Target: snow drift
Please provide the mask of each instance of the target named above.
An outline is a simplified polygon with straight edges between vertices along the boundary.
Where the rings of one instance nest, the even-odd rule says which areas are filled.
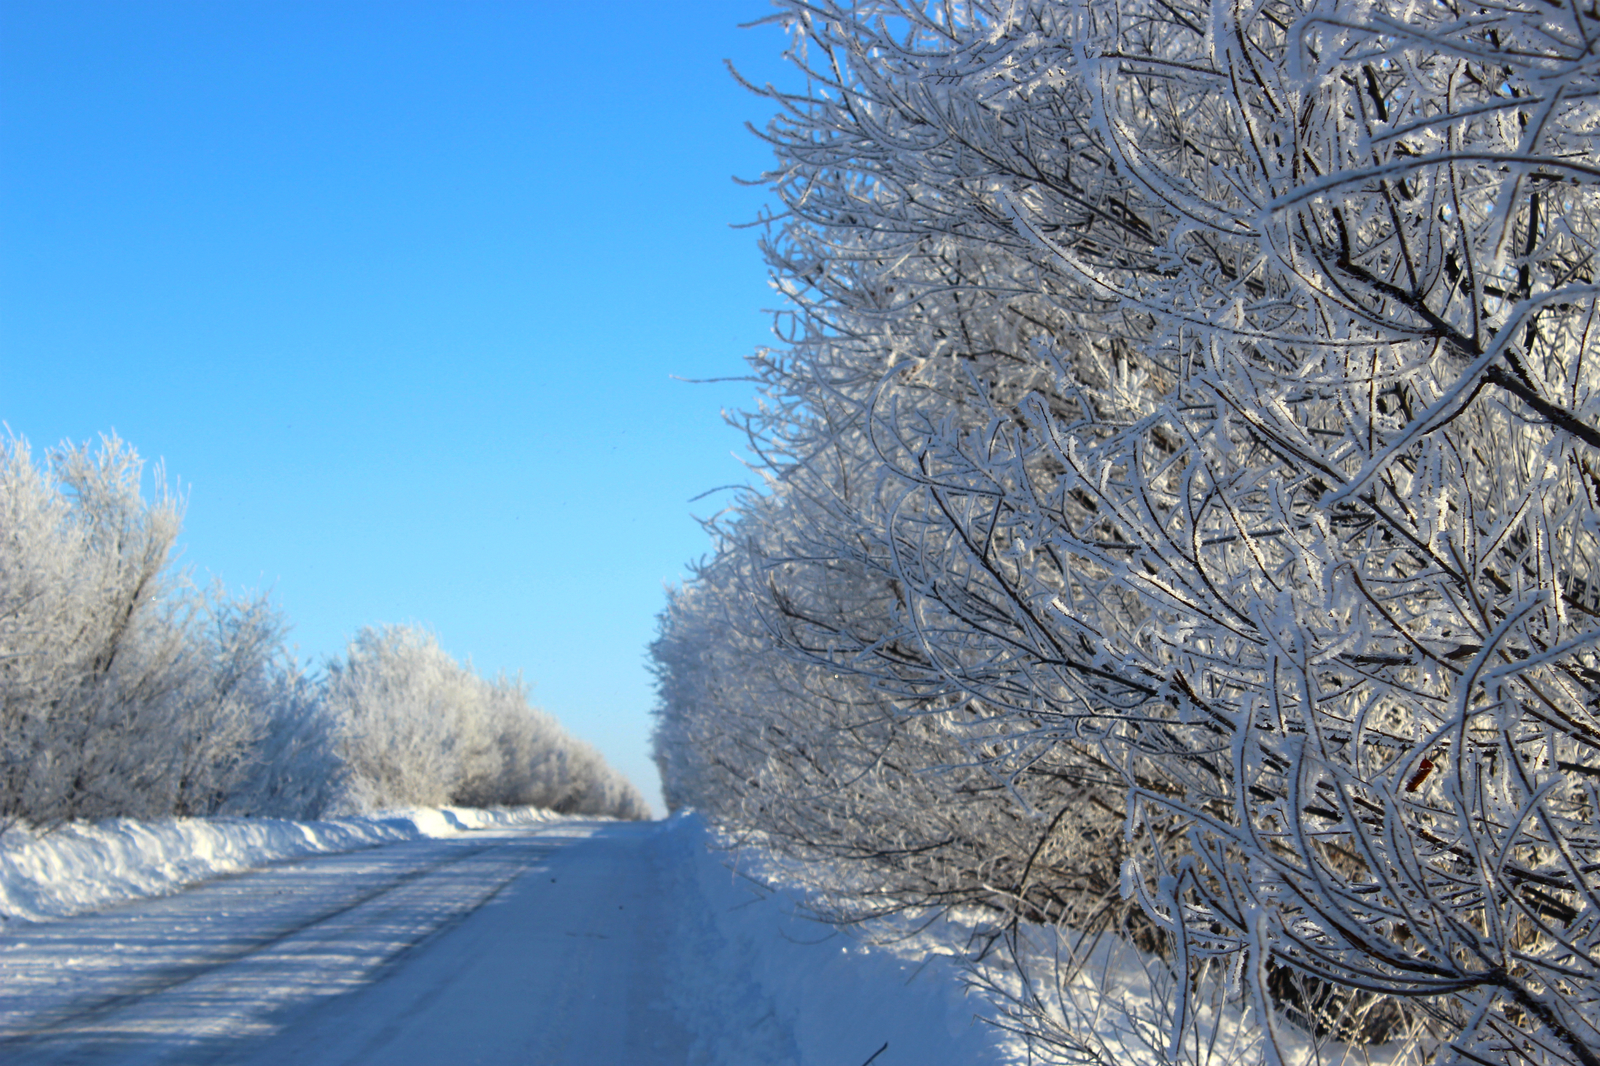
[[[448,807],[417,807],[378,812],[367,816],[305,822],[275,819],[179,818],[150,821],[116,819],[95,823],[69,823],[43,833],[15,825],[0,838],[0,920],[42,921],[90,911],[131,899],[167,894],[198,882],[289,859],[502,826],[530,825],[562,817],[537,807],[490,810]]]

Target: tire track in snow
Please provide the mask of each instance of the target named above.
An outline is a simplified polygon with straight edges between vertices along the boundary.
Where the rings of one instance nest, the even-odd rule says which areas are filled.
[[[155,1061],[199,1042],[270,1032],[272,1016],[308,1000],[342,993],[371,979],[397,956],[453,927],[560,846],[550,838],[583,829],[572,825],[554,834],[545,829],[476,840],[423,841],[294,862],[210,883],[165,899],[141,901],[98,914],[23,929],[0,956],[0,1059],[10,1064]]]
[[[273,946],[316,926],[346,914],[380,896],[393,891],[446,865],[469,858],[494,845],[484,845],[465,855],[449,856],[436,862],[409,872],[390,882],[380,885],[348,902],[307,919],[279,932],[248,943],[232,945],[201,960],[188,963],[138,979],[121,991],[91,1002],[74,1004],[52,1017],[46,1017],[0,1039],[0,1053],[7,1052],[54,1027],[79,1023],[107,1013],[127,1004],[187,982],[242,958]]]

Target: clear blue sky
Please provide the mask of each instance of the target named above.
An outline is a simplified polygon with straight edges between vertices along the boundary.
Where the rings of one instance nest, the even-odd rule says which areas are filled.
[[[485,673],[523,670],[538,701],[660,801],[647,747],[652,689],[645,659],[663,592],[708,545],[692,516],[718,507],[690,496],[746,477],[719,409],[749,402],[748,385],[689,386],[672,379],[742,374],[744,355],[769,339],[771,295],[752,231],[728,227],[754,217],[765,196],[729,180],[759,174],[771,156],[741,123],[764,123],[771,105],[739,88],[722,67],[726,57],[759,78],[781,76],[781,32],[736,27],[767,12],[761,0],[586,4],[529,2],[79,2],[0,0],[0,420],[38,447],[115,430],[189,493],[182,564],[240,589],[271,589],[292,622],[302,656],[320,662],[365,623],[420,622]]]

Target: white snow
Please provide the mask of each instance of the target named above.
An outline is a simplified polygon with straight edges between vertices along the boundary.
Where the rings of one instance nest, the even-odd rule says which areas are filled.
[[[71,884],[74,868],[103,900],[162,890],[171,893],[72,917],[10,922],[0,934],[0,1059],[17,1063],[195,1062],[349,1064],[522,1061],[677,1066],[990,1066],[1023,1061],[1004,1033],[975,1019],[985,1003],[967,995],[958,967],[930,941],[871,948],[798,915],[796,894],[764,887],[725,867],[697,818],[628,823],[442,809],[315,824],[210,822],[112,823],[11,839],[5,886],[10,897],[28,898],[34,915],[83,907],[91,891]],[[293,855],[263,870],[170,892],[179,880]],[[343,845],[362,850],[318,855]]]
[[[881,1050],[873,1065],[917,1064],[961,1066],[1028,1061],[1012,1037],[979,1019],[995,1013],[981,997],[969,994],[951,942],[930,931],[889,946],[872,946],[804,916],[803,893],[770,885],[752,869],[729,868],[726,854],[711,850],[712,838],[697,816],[679,816],[668,822],[660,846],[679,893],[696,904],[680,909],[675,979],[670,983],[679,1015],[693,1034],[691,1063],[721,1065],[760,1063],[772,1066],[859,1066]]]
[[[220,819],[110,820],[94,823],[69,823],[46,832],[32,832],[25,826],[13,826],[0,836],[0,920],[39,921],[82,913],[127,900],[167,894],[191,884],[292,858],[351,850],[402,841],[451,836],[469,830],[500,826],[529,825],[560,817],[534,807],[499,810],[419,807],[378,812],[367,816],[310,822],[257,818]]]
[[[216,1062],[337,1066],[456,1062],[627,1063],[631,1066],[999,1066],[1030,1061],[1020,1039],[1000,1027],[1002,1006],[970,988],[960,960],[964,930],[950,920],[876,946],[805,917],[805,897],[759,852],[733,865],[696,815],[645,824],[569,818],[534,809],[419,808],[327,822],[198,819],[68,826],[47,834],[9,832],[0,843],[0,896],[12,918],[0,928],[0,1058],[9,1063]],[[1067,945],[1038,929],[1028,966],[987,972],[1002,997],[1025,995],[1018,976],[1029,968],[1041,982],[1031,989],[1084,1061],[1157,1066],[1171,1037],[1174,1001],[1165,967],[1124,944],[1101,941],[1076,979],[1056,983],[1050,961]],[[1258,1062],[1260,1033],[1244,1011],[1230,1004],[1200,1020],[1221,1062]],[[1398,1061],[1400,1048],[1315,1047],[1288,1030],[1285,1061],[1338,1063]]]

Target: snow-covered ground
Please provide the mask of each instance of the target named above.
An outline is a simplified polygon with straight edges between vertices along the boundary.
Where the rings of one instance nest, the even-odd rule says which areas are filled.
[[[994,1013],[981,998],[969,994],[951,945],[930,934],[886,946],[870,946],[803,916],[801,894],[793,890],[771,887],[727,867],[698,818],[681,816],[668,823],[660,841],[664,873],[678,896],[696,903],[681,910],[673,980],[679,1016],[689,1021],[694,1036],[691,1063],[787,1066],[930,1064],[993,1064],[1027,1061],[1023,1052],[1007,1035],[979,1019]]]
[[[329,821],[299,822],[262,818],[218,819],[112,820],[96,823],[70,823],[44,833],[31,832],[24,826],[13,826],[0,835],[0,921],[19,919],[37,921],[83,913],[126,900],[168,894],[190,884],[292,858],[347,851],[403,841],[447,837],[487,827],[537,824],[559,817],[538,808],[487,810],[448,807],[403,809]]]
[[[803,898],[777,868],[750,854],[745,873],[731,868],[697,817],[642,824],[568,818],[533,809],[494,811],[414,809],[322,823],[198,820],[70,826],[41,836],[11,831],[0,842],[0,1063],[69,1063],[436,1064],[516,1062],[694,1066],[993,1066],[1030,1061],[1018,1039],[980,1019],[999,1017],[994,1001],[971,992],[957,956],[961,931],[939,925],[885,946],[871,946],[803,917]],[[1175,1020],[1171,980],[1161,963],[1113,940],[1100,941],[1071,980],[1057,980],[1065,940],[1036,929],[1020,967],[1002,961],[987,973],[1002,999],[1028,1000],[1053,1020],[1063,1060],[1147,1066],[1164,1063]],[[1180,1058],[1235,1064],[1262,1061],[1261,1032],[1236,1003],[1226,1003],[1197,1020],[1202,1044]],[[1401,1061],[1404,1048],[1319,1046],[1288,1026],[1280,1035],[1285,1061],[1340,1066]]]
[[[795,896],[765,888],[723,867],[693,817],[658,823],[613,823],[521,813],[415,812],[310,827],[284,823],[119,824],[5,841],[4,889],[12,913],[39,917],[81,910],[91,898],[129,900],[92,913],[43,921],[11,920],[0,935],[0,1061],[23,1062],[498,1063],[760,1066],[982,1066],[1019,1060],[1003,1033],[974,1019],[984,1003],[967,995],[958,968],[929,943],[872,949],[795,915]],[[173,891],[179,882],[264,862],[272,866]]]

